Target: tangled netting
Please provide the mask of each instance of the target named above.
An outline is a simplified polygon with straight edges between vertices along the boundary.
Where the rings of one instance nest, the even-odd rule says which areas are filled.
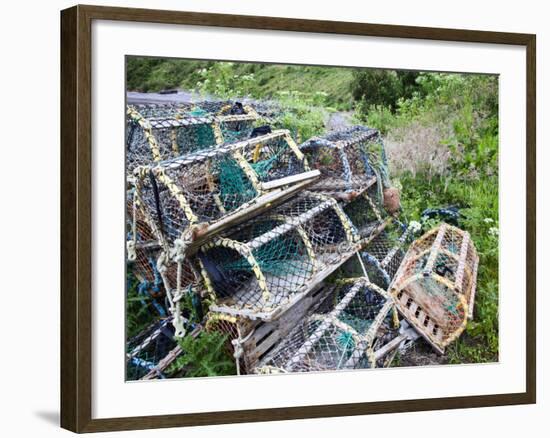
[[[383,143],[379,131],[359,125],[296,144],[288,130],[271,128],[280,125],[278,109],[268,104],[223,101],[188,104],[133,105],[127,109],[127,251],[132,309],[137,306],[149,317],[132,319],[141,327],[127,343],[127,379],[155,379],[186,375],[186,358],[198,355],[202,348],[184,351],[180,340],[200,342],[200,333],[221,334],[213,344],[235,362],[237,374],[336,370],[388,366],[396,353],[418,337],[411,335],[411,325],[439,351],[460,334],[473,307],[478,257],[467,233],[448,225],[434,230],[411,244],[420,225],[402,223],[397,219],[398,205],[389,209],[385,192],[391,188]],[[411,323],[404,330],[403,317]]]
[[[460,335],[465,328],[468,318],[473,316],[473,306],[475,295],[477,271],[479,259],[469,233],[447,224],[443,224],[424,235],[411,245],[390,287],[390,291],[395,300],[398,309],[428,342],[442,352],[446,346]]]

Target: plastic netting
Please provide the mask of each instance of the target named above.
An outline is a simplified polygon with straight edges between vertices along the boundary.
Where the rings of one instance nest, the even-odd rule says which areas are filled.
[[[232,107],[223,113],[212,113],[216,108],[205,106],[208,110],[198,106],[181,105],[152,108],[128,106],[127,113],[126,138],[126,161],[127,169],[131,171],[138,166],[146,165],[176,157],[188,153],[202,150],[218,144],[237,141],[248,138],[252,134],[254,127],[267,120],[261,116],[250,106],[240,107],[239,111],[231,111]],[[224,111],[223,107],[218,111]]]
[[[392,220],[384,223],[382,227],[378,228],[378,232],[369,239],[362,246],[358,254],[361,258],[354,257],[341,266],[335,274],[338,277],[346,278],[351,278],[363,276],[367,274],[370,281],[382,289],[387,290],[397,271],[408,247],[418,230],[417,224],[406,226],[396,220]]]
[[[198,254],[205,280],[218,306],[231,309],[235,312],[261,318],[287,303],[294,297],[299,295],[331,273],[357,250],[358,236],[352,224],[334,199],[321,194],[306,192],[261,216],[257,217],[204,245]]]
[[[428,232],[411,245],[391,285],[390,291],[400,312],[430,343],[436,350],[443,352],[444,348],[461,334],[466,325],[468,317],[472,317],[479,257],[468,233],[447,224],[443,224]]]
[[[174,337],[174,328],[171,324],[169,319],[163,319],[154,323],[148,327],[142,332],[127,342],[126,365],[126,380],[137,380],[145,378],[162,378],[166,377],[160,369],[159,365],[164,358],[172,351],[178,347]]]
[[[384,148],[379,131],[361,126],[355,126],[343,130],[332,132],[322,137],[315,137],[301,144],[299,149],[305,154],[312,169],[319,169],[323,178],[311,189],[342,196],[344,192],[359,194],[373,185],[376,181],[384,187],[388,184],[387,163]]]
[[[393,324],[392,313],[393,302],[384,291],[371,284],[368,280],[363,278],[347,282],[342,286],[315,312],[307,316],[264,360],[256,371],[262,373],[267,367],[282,372],[300,372],[366,368],[375,367],[378,359],[374,350],[396,336],[397,332]]]
[[[136,172],[136,183],[137,197],[147,215],[170,245],[187,231],[192,224],[215,222],[260,196],[263,192],[262,183],[301,173],[308,170],[307,164],[293,142],[287,131],[281,130],[251,139],[185,155],[179,158],[163,162],[153,167],[141,167]]]

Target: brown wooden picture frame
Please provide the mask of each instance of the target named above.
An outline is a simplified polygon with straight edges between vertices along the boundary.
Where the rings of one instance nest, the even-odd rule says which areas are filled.
[[[267,17],[88,6],[80,5],[61,11],[61,426],[74,432],[89,432],[296,419],[343,416],[536,403],[536,146],[536,35],[526,34],[325,21]],[[526,391],[521,393],[327,405],[188,414],[92,419],[92,253],[92,150],[91,29],[93,20],[106,20],[289,31],[462,42],[470,42],[526,46],[526,146],[527,175],[526,244],[526,347]]]

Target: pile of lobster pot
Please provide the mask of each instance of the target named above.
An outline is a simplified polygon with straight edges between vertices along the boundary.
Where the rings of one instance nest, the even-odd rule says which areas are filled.
[[[439,353],[462,332],[473,310],[478,256],[467,232],[444,224],[414,241],[420,224],[405,225],[399,221],[399,191],[391,187],[383,142],[378,130],[357,125],[297,144],[289,130],[280,129],[276,110],[263,105],[244,105],[238,102],[205,102],[201,103],[129,106],[127,110],[126,164],[127,176],[127,267],[137,285],[137,299],[143,330],[127,340],[127,379],[154,379],[183,375],[171,366],[178,357],[186,354],[178,339],[201,336],[204,331],[224,334],[225,346],[235,360],[237,373],[279,373],[384,367],[390,364],[395,354],[422,335]]]

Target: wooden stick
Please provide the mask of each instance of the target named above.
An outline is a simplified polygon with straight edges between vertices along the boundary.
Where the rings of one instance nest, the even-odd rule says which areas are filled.
[[[295,175],[293,175],[267,182],[260,183],[261,190],[266,191],[281,187],[287,185],[303,181],[308,179],[320,177],[320,170],[313,170],[311,171],[305,172]]]
[[[159,361],[157,365],[144,376],[139,380],[149,380],[157,378],[159,374],[167,368],[171,364],[175,361],[177,357],[183,353],[183,351],[179,345],[178,345],[170,351],[164,358]],[[202,330],[202,326],[198,326],[189,334],[194,338],[196,338]]]
[[[313,183],[314,179],[309,179],[284,189],[279,189],[261,196],[256,199],[252,202],[245,204],[231,214],[226,216],[220,220],[206,226],[197,225],[197,229],[199,230],[195,236],[195,240],[189,245],[187,254],[189,255],[194,253],[208,240],[222,231],[232,226],[248,220],[268,210],[273,206],[285,201]]]
[[[462,293],[462,284],[464,275],[466,259],[469,246],[470,238],[469,233],[465,232],[463,237],[457,269],[455,280],[455,290]]]

